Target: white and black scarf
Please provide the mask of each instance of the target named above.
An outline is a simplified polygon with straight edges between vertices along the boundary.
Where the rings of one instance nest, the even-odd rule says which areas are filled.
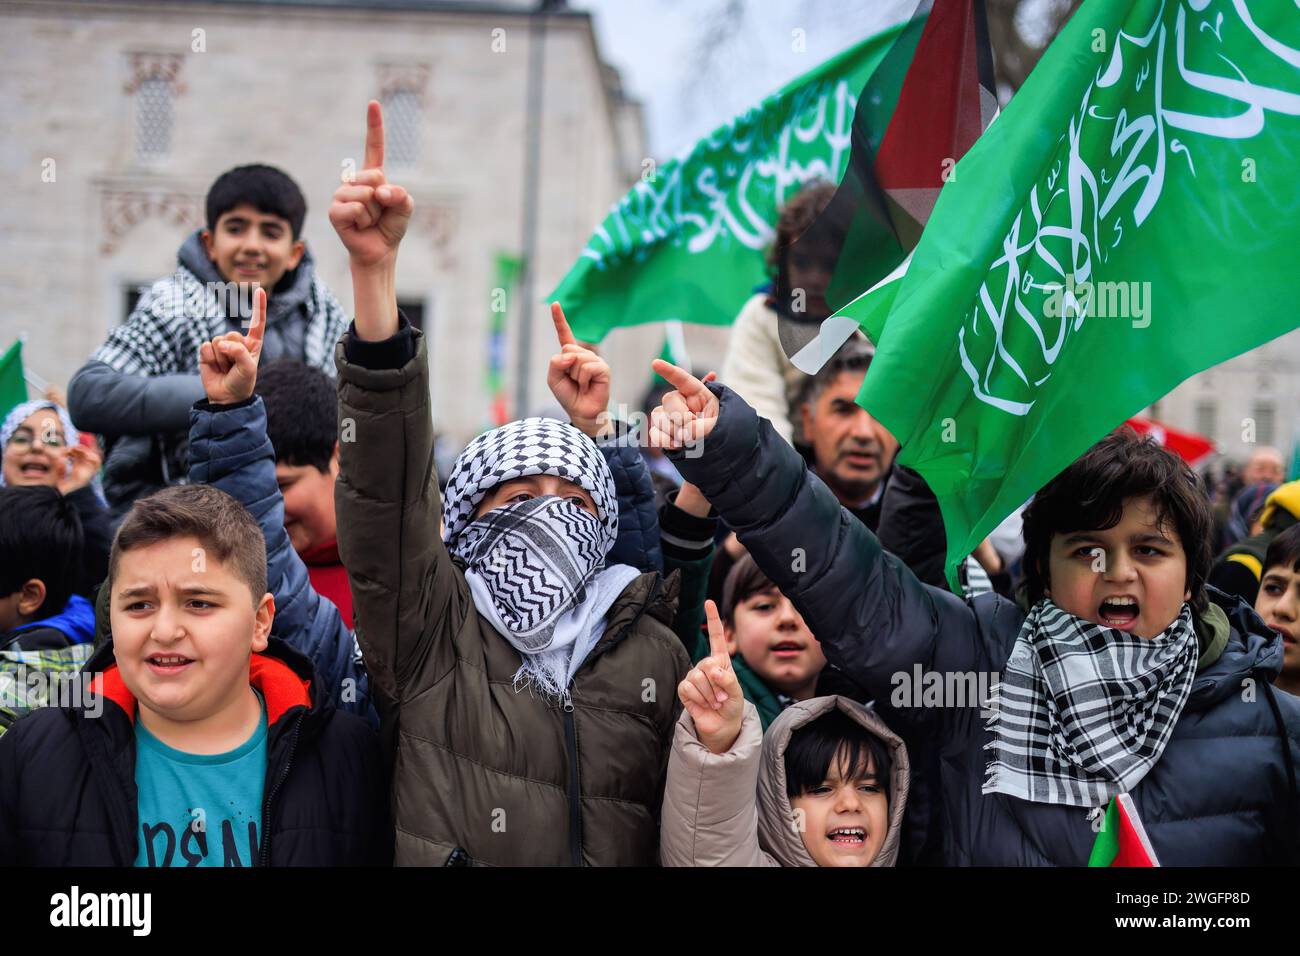
[[[516,675],[516,684],[531,684],[550,696],[563,695],[577,670],[603,632],[603,620],[608,609],[638,571],[622,564],[606,569],[605,558],[617,537],[618,511],[612,474],[596,445],[574,427],[548,418],[520,420],[477,437],[454,464],[444,498],[444,537],[450,550],[466,563],[466,578],[477,609],[521,653],[522,665]],[[483,498],[501,482],[534,475],[551,475],[572,481],[590,492],[599,516],[555,496],[536,497],[472,517]]]
[[[1168,628],[1152,639],[1095,624],[1065,612],[1046,598],[1032,608],[1016,641],[991,704],[992,714],[988,726],[995,738],[986,746],[995,754],[987,765],[983,793],[1004,793],[1033,802],[1093,808],[1106,805],[1115,794],[1131,791],[1159,760],[1189,696],[1199,653],[1190,607],[1186,605]]]

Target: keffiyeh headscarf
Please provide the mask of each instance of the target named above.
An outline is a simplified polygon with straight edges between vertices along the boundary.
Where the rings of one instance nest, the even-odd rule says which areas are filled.
[[[1177,618],[1152,640],[1094,623],[1067,613],[1045,598],[1032,608],[1013,647],[993,702],[989,728],[994,734],[982,793],[1003,793],[1033,802],[1093,808],[1106,805],[1115,794],[1131,791],[1158,762],[1189,697],[1199,653],[1190,607],[1185,604]]]
[[[477,609],[520,652],[523,662],[515,676],[517,684],[531,684],[551,696],[565,696],[571,678],[601,635],[605,613],[637,571],[625,565],[605,568],[605,558],[617,537],[618,509],[612,473],[593,441],[572,426],[552,419],[532,418],[514,422],[476,437],[454,463],[443,498],[444,539],[450,551],[466,563],[466,578]],[[599,516],[555,496],[543,496],[497,508],[476,519],[472,515],[487,494],[504,481],[545,474],[575,482],[591,495]]]

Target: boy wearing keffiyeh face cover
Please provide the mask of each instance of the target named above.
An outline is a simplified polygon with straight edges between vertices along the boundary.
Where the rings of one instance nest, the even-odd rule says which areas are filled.
[[[413,208],[410,196],[383,176],[383,116],[377,103],[369,104],[365,168],[337,190],[329,217],[350,255],[357,319],[337,350],[341,435],[336,497],[340,553],[349,572],[360,645],[394,765],[395,861],[402,865],[649,865],[655,863],[662,785],[678,706],[674,689],[690,664],[671,627],[677,583],[610,558],[621,524],[615,482],[600,425],[608,399],[609,369],[596,354],[572,341],[561,313],[554,314],[562,351],[552,360],[548,382],[574,424],[538,418],[513,422],[472,440],[451,470],[443,504],[433,468],[428,341],[399,317],[394,292],[396,253]]]
[[[1129,793],[1163,865],[1236,865],[1300,862],[1295,766],[1300,760],[1300,702],[1269,687],[1282,665],[1282,640],[1243,602],[1208,587],[1210,511],[1194,474],[1174,455],[1127,432],[1107,436],[1040,491],[1025,513],[1027,608],[992,594],[965,599],[922,584],[853,517],[739,396],[660,361],[654,367],[676,387],[652,417],[652,438],[733,527],[760,567],[792,601],[821,642],[827,659],[873,695],[876,708],[903,737],[918,766],[935,767],[938,800],[924,856],[959,865],[1084,865],[1109,801],[1117,793]],[[935,674],[940,699],[906,685]],[[971,698],[981,679],[996,688],[990,699]]]

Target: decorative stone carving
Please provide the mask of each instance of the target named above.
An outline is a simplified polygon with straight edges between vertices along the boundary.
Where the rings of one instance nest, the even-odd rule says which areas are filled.
[[[102,239],[100,249],[105,256],[115,251],[123,237],[138,223],[149,218],[159,219],[168,225],[188,232],[203,225],[204,219],[202,196],[174,190],[141,188],[106,188],[101,193]]]
[[[172,85],[174,93],[178,95],[185,92],[185,85],[178,80],[183,60],[183,54],[168,53],[132,52],[128,54],[131,66],[131,78],[124,88],[128,95],[134,94],[144,81],[152,79],[164,79]]]

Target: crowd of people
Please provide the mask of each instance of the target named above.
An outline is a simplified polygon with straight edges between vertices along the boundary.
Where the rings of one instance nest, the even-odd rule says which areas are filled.
[[[328,216],[350,259],[353,320],[319,278],[301,233],[307,201],[289,176],[269,166],[239,166],[210,187],[204,226],[182,242],[176,272],[156,282],[59,395],[17,406],[0,430],[0,866],[494,865],[1083,866],[1114,797],[1128,793],[1162,865],[1300,864],[1300,488],[1270,448],[1213,487],[1174,454],[1123,429],[1106,436],[1037,493],[967,559],[950,591],[940,507],[921,476],[895,463],[898,441],[856,401],[874,349],[855,336],[813,377],[790,366],[777,326],[825,318],[826,256],[797,241],[831,196],[825,185],[809,185],[784,208],[771,255],[772,282],[741,308],[720,378],[656,360],[648,427],[641,433],[609,415],[611,368],[552,305],[557,346],[546,380],[568,420],[523,418],[475,437],[441,478],[436,470],[429,381],[442,359],[397,309],[394,275],[414,199],[385,175],[382,111],[368,105],[364,168],[337,187]],[[248,316],[231,302],[231,284],[256,287]]]

